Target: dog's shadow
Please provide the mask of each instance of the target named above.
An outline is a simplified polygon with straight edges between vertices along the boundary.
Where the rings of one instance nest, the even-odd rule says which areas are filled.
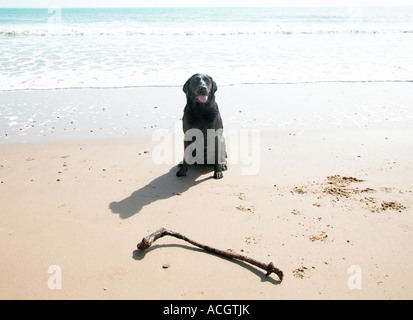
[[[168,172],[160,176],[138,190],[134,192],[128,197],[122,200],[110,203],[109,208],[114,214],[119,214],[120,219],[126,219],[140,212],[142,208],[154,202],[176,196],[186,191],[190,188],[199,184],[205,181],[214,178],[212,174],[202,179],[197,180],[201,176],[213,172],[213,166],[207,165],[192,165],[186,176],[177,178],[176,173],[179,168],[175,166]]]

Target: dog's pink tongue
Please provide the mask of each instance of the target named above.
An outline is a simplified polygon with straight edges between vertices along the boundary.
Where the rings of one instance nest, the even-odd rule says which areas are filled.
[[[204,103],[208,100],[208,96],[203,95],[199,95],[201,96],[198,96],[199,101],[203,103]]]

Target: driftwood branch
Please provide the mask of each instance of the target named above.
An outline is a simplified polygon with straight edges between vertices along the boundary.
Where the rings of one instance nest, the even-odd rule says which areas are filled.
[[[272,273],[275,273],[279,278],[281,282],[283,279],[283,272],[279,269],[274,266],[272,262],[266,264],[245,256],[227,251],[223,251],[209,246],[204,245],[192,240],[181,234],[176,232],[162,228],[143,238],[141,242],[136,246],[140,251],[144,251],[150,247],[156,240],[165,236],[172,236],[190,243],[195,246],[205,250],[208,252],[216,254],[230,259],[234,259],[246,262],[251,264],[266,271],[266,276],[268,276]]]

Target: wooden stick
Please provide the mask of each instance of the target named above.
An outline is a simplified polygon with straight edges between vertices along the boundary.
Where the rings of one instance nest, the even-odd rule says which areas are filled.
[[[207,251],[230,259],[234,259],[246,262],[251,264],[266,271],[266,276],[268,276],[272,273],[276,273],[279,278],[281,282],[283,279],[283,272],[279,269],[274,266],[272,262],[268,264],[263,263],[242,255],[226,251],[224,251],[208,246],[204,245],[192,240],[181,234],[176,232],[162,228],[143,238],[141,242],[137,246],[138,249],[143,252],[147,249],[158,239],[168,235],[183,240],[192,244]]]

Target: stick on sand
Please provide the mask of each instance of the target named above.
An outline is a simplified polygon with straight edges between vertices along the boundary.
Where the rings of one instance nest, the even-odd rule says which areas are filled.
[[[279,278],[281,282],[283,279],[283,272],[274,266],[272,262],[268,264],[263,263],[242,255],[226,251],[224,251],[208,246],[204,245],[192,240],[181,234],[176,232],[162,228],[143,238],[141,242],[137,246],[138,249],[143,252],[147,249],[158,239],[168,235],[185,241],[191,243],[191,244],[207,251],[230,259],[234,259],[246,262],[251,264],[266,271],[266,276],[268,276],[272,273],[276,273]]]

